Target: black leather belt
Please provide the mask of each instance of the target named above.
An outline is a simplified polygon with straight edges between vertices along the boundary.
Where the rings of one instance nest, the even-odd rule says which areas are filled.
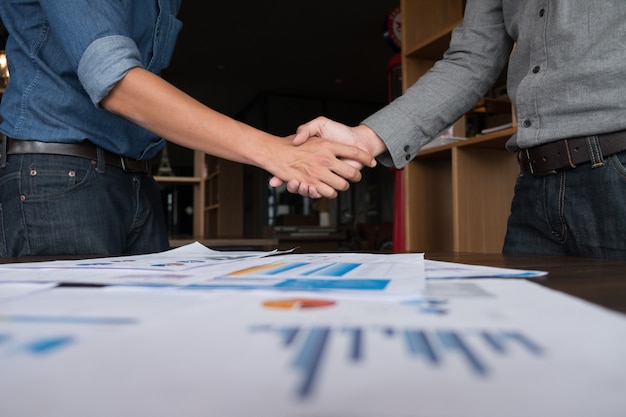
[[[626,150],[626,131],[610,133],[598,135],[565,139],[518,151],[518,159],[522,169],[528,171],[537,176],[555,174],[559,169],[574,168],[579,164],[588,162],[601,163],[602,158],[622,151]]]
[[[72,143],[45,142],[29,140],[18,140],[6,137],[7,144],[6,151],[7,155],[16,154],[48,154],[78,157],[98,161],[98,153],[96,145],[88,142]],[[102,151],[105,163],[114,166],[121,168],[127,172],[142,173],[146,173],[150,172],[150,162],[128,158],[103,150]]]

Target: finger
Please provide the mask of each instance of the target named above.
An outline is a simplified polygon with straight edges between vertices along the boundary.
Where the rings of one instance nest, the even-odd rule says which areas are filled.
[[[308,184],[302,183],[300,183],[300,185],[298,189],[298,194],[299,194],[306,197],[309,196],[309,188]]]
[[[339,144],[335,144],[336,148],[337,146],[336,152],[337,156],[345,160],[353,161],[353,165],[355,162],[364,166],[372,167],[376,166],[376,161],[374,157],[366,151],[362,149],[357,147]]]
[[[322,182],[340,191],[344,191],[348,189],[349,185],[348,181],[353,182],[359,182],[362,178],[361,169],[363,165],[355,161],[340,159],[335,159],[326,167],[326,171],[321,171],[316,174],[317,178]]]
[[[323,193],[319,191],[317,187],[308,185],[308,184],[298,182],[297,180],[290,180],[287,184],[287,190],[294,194],[298,194],[305,197],[317,198],[321,198],[323,196],[330,198],[334,198],[338,195],[335,189],[329,186],[324,184],[320,184],[319,186],[323,191]]]
[[[274,188],[279,187],[284,183],[282,180],[275,176],[273,176],[269,181],[269,185]]]
[[[322,197],[322,195],[318,192],[316,187],[312,186],[310,186],[309,189],[309,196],[312,198],[317,199]]]
[[[290,179],[292,180],[289,180],[286,187],[289,192],[294,194],[298,194],[299,192],[300,182],[294,179]]]
[[[318,187],[312,187],[315,188],[316,198],[327,197],[325,198],[333,199],[337,197],[338,193],[336,189],[332,187],[322,183],[317,186]],[[308,190],[311,191],[311,188]]]

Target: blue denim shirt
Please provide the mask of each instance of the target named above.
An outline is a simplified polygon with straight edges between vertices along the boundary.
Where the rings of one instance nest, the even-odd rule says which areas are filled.
[[[439,134],[467,111],[485,94],[508,62],[507,90],[516,111],[517,132],[506,145],[512,151],[570,137],[593,135],[626,129],[626,0],[468,0],[462,24],[454,30],[450,46],[443,59],[395,101],[363,122],[377,133],[386,143],[389,154],[380,155],[381,163],[401,167],[414,157],[421,147]]]
[[[2,99],[0,110],[3,119],[0,130],[4,134],[13,138],[57,142],[76,142],[88,140],[109,151],[136,159],[146,159],[156,154],[164,145],[164,140],[119,116],[107,112],[98,104],[131,68],[142,67],[158,75],[168,65],[182,24],[176,18],[181,0],[1,0],[0,5],[0,16],[9,33],[6,49],[11,78]]]

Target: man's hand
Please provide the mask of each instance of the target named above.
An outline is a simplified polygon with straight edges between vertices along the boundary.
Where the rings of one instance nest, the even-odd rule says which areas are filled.
[[[289,181],[288,186],[295,190],[304,189],[300,194],[316,198],[322,197],[333,198],[337,197],[337,191],[344,191],[348,189],[351,182],[358,182],[361,178],[360,167],[365,166],[373,167],[376,163],[372,155],[361,148],[315,137],[311,137],[299,146],[293,146],[293,138],[284,139],[284,144],[272,148],[274,154],[265,169],[275,175],[269,182],[278,186],[283,183],[283,179]],[[305,190],[301,184],[306,184]],[[351,164],[345,161],[353,161]],[[355,163],[359,168],[355,167]]]
[[[340,123],[331,120],[325,117],[319,117],[311,121],[298,127],[297,132],[293,139],[293,144],[297,146],[301,146],[314,137],[331,140],[346,145],[355,146],[365,151],[369,154],[375,156],[381,153],[386,149],[384,143],[371,129],[364,125],[360,125],[355,127],[349,127]],[[291,179],[287,184],[287,191],[314,198],[319,198],[320,194],[316,187],[310,184]],[[359,170],[366,166],[372,167],[376,164],[366,164],[350,158],[344,158],[345,163],[350,165]],[[276,177],[270,178],[270,186],[275,187],[282,185],[283,181]]]

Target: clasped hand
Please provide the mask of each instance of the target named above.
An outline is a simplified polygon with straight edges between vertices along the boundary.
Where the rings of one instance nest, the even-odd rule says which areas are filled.
[[[335,198],[338,191],[346,191],[349,187],[349,182],[358,182],[361,178],[360,170],[365,166],[372,167],[376,166],[375,156],[384,150],[384,143],[372,130],[363,125],[352,127],[347,126],[324,117],[319,117],[298,127],[296,134],[292,141],[293,146],[301,147],[312,142],[317,146],[326,146],[335,152],[334,158],[320,160],[326,163],[316,169],[313,175],[322,181],[317,183],[288,179],[286,187],[289,192],[307,197],[316,198],[324,197]],[[276,187],[283,185],[284,181],[275,176],[270,179],[269,186]],[[334,175],[324,173],[324,168],[331,170]],[[325,174],[324,178],[314,175],[316,174]],[[333,143],[339,147],[332,147],[330,143]]]

